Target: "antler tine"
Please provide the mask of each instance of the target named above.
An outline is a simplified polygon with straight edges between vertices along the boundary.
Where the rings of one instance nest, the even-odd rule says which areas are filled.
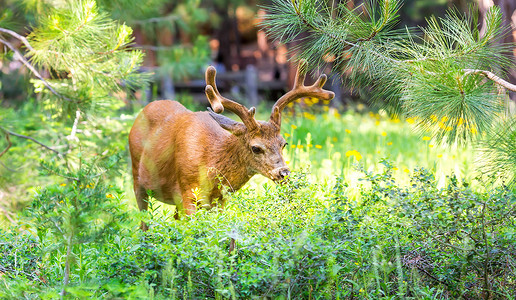
[[[258,124],[254,118],[255,110],[254,106],[248,110],[245,106],[222,96],[219,92],[216,85],[216,70],[213,66],[209,66],[206,71],[205,75],[206,85],[205,92],[208,99],[211,105],[213,110],[217,113],[222,113],[225,108],[234,113],[238,116],[249,130],[257,128]]]
[[[327,79],[327,75],[322,74],[312,86],[303,86],[307,71],[307,64],[306,60],[301,60],[299,63],[293,89],[284,95],[274,104],[271,115],[270,121],[280,127],[281,125],[281,114],[283,109],[290,103],[300,98],[309,96],[325,100],[331,100],[334,96],[333,92],[322,89]]]
[[[294,89],[302,86],[304,83],[306,77],[307,69],[307,61],[305,60],[301,60],[296,71],[296,74],[294,84]]]

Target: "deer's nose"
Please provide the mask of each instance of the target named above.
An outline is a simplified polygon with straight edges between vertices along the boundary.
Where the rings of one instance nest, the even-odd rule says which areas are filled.
[[[281,168],[279,171],[278,175],[279,180],[283,180],[289,176],[290,175],[290,171],[286,166],[285,168]]]

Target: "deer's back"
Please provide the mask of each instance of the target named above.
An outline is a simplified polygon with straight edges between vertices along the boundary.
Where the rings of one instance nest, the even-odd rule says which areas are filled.
[[[210,167],[198,164],[210,162],[210,148],[216,140],[222,139],[228,135],[206,112],[192,112],[176,101],[162,100],[152,102],[143,109],[136,119],[129,136],[129,142],[132,161],[133,175],[140,185],[150,190],[174,190],[178,192],[181,181],[194,183],[198,180],[200,168]]]

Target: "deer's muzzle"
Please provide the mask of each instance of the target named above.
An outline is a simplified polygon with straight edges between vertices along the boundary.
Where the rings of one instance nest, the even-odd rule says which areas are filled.
[[[275,182],[281,182],[285,180],[290,174],[290,171],[288,167],[282,167],[275,169],[271,172],[272,178]]]

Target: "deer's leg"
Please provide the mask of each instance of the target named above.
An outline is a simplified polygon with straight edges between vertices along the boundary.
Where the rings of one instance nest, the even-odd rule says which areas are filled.
[[[141,211],[149,209],[148,208],[148,203],[147,196],[145,188],[144,188],[136,183],[135,182],[134,190],[135,196],[139,210]],[[148,227],[146,223],[142,221],[140,226],[141,230],[146,231],[147,231]]]
[[[194,201],[195,198],[193,193],[191,189],[187,189],[182,192],[182,204],[180,208],[178,205],[178,210],[181,209],[186,215],[191,215],[195,213],[196,211],[196,204]]]
[[[143,187],[139,186],[135,186],[134,189],[136,199],[138,207],[140,211],[149,209],[148,208],[148,203],[146,190]]]

